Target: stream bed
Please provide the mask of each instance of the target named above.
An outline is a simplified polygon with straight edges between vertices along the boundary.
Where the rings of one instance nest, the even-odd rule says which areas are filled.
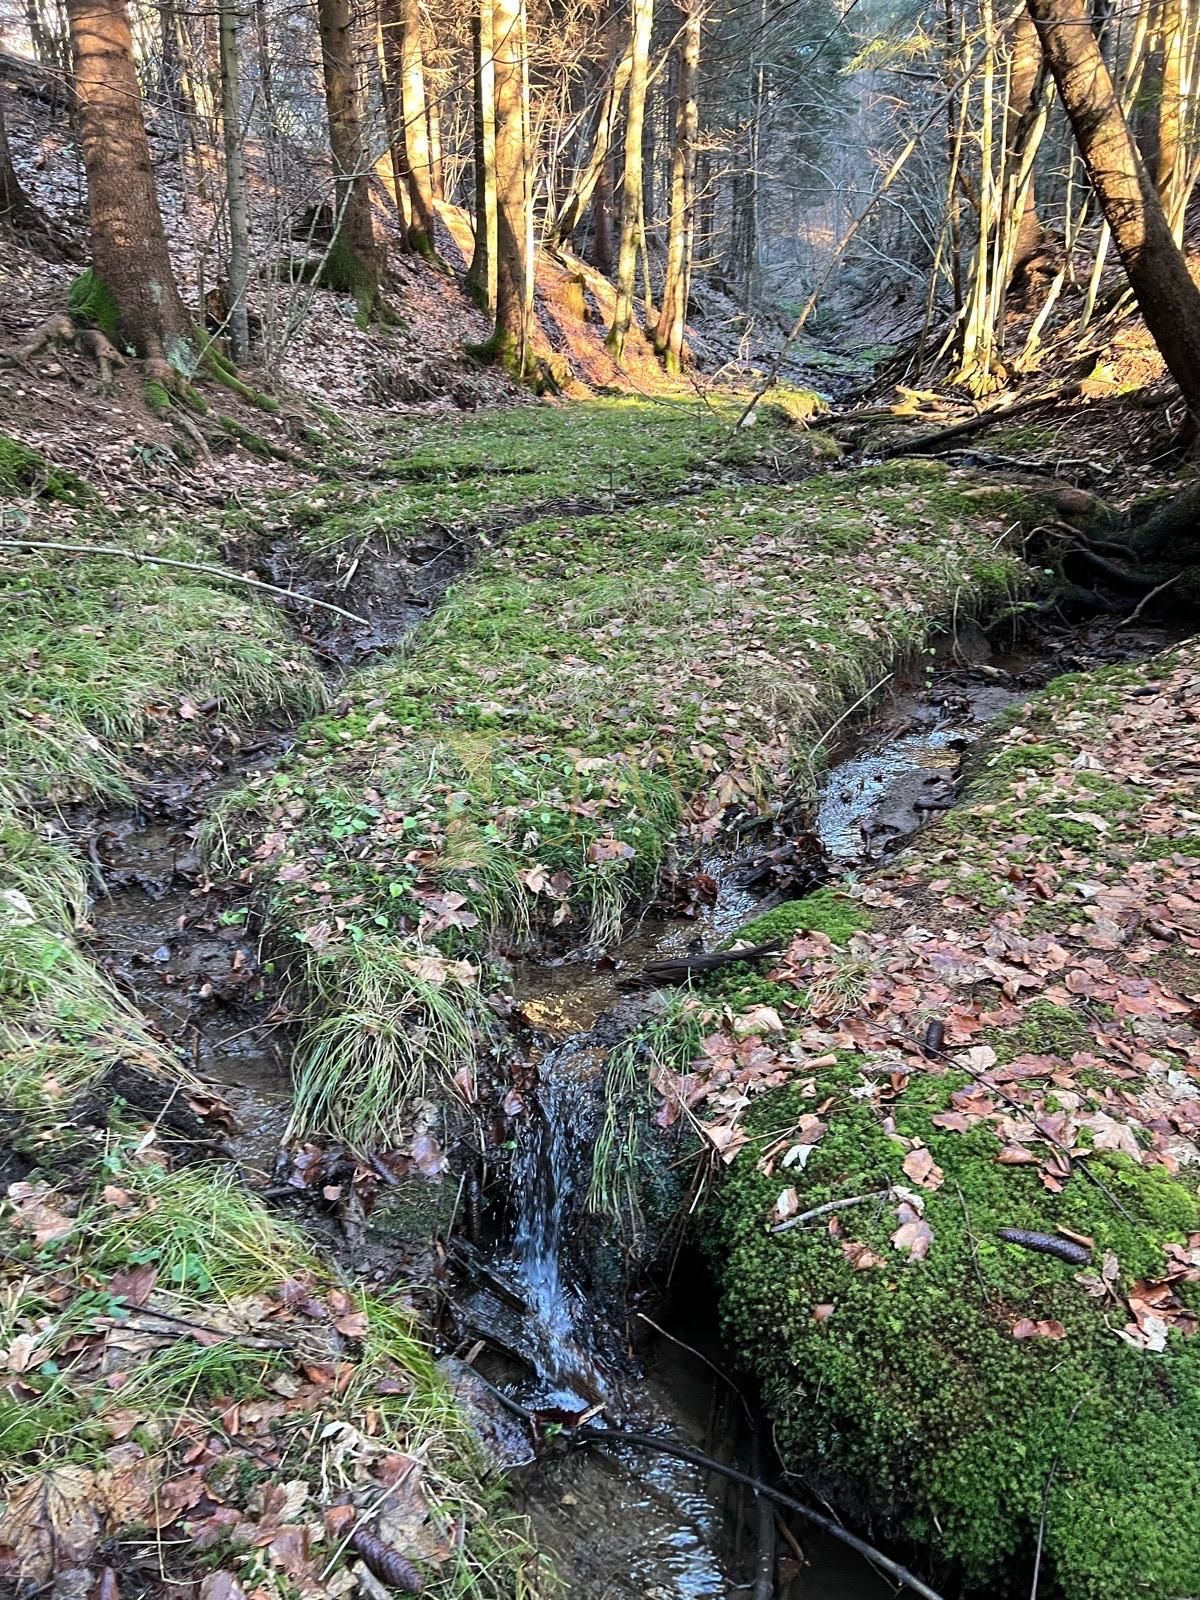
[[[611,951],[569,952],[515,963],[512,988],[533,1080],[504,1205],[479,1240],[463,1245],[467,1264],[450,1296],[448,1357],[469,1391],[470,1374],[453,1363],[466,1356],[482,1375],[547,1420],[571,1421],[596,1407],[610,1425],[664,1432],[747,1471],[751,1458],[750,1411],[721,1369],[735,1364],[718,1342],[711,1288],[685,1249],[675,1275],[649,1292],[599,1294],[578,1247],[609,1050],[654,1010],[655,990],[628,984],[647,964],[717,949],[762,910],[815,886],[868,870],[954,801],[965,756],[993,719],[1057,673],[1149,653],[1171,642],[1155,630],[1110,632],[1096,626],[1048,636],[1001,654],[978,635],[934,663],[922,677],[904,676],[834,750],[816,801],[765,839],[761,831],[728,838],[697,863],[709,891],[681,914],[653,907]],[[255,937],[246,885],[208,880],[195,851],[197,829],[220,788],[276,759],[282,737],[267,733],[260,747],[144,793],[138,809],[77,824],[97,877],[92,947],[95,957],[171,1041],[184,1046],[198,1074],[222,1088],[240,1124],[223,1153],[237,1161],[247,1182],[271,1198],[290,1112],[288,1013]],[[509,1417],[497,1447],[544,1548],[554,1556],[570,1595],[694,1600],[749,1590],[755,1570],[754,1497],[689,1464],[625,1448],[535,1447],[528,1431]],[[777,1520],[777,1594],[784,1600],[872,1600],[894,1590],[852,1551]],[[336,1245],[338,1219],[326,1216],[317,1229]]]

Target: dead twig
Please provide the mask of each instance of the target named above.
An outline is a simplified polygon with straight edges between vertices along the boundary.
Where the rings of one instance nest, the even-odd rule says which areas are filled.
[[[774,1234],[778,1234],[822,1216],[868,1203],[872,1201],[889,1199],[893,1191],[889,1188],[843,1199],[830,1201],[773,1226],[769,1231]]]
[[[304,606],[325,610],[365,628],[370,626],[368,619],[329,602],[238,573],[214,564],[191,562],[151,555],[117,546],[69,543],[54,541],[19,539],[0,539],[0,549],[45,551],[86,556],[105,556],[128,560],[138,565],[147,564],[202,574],[272,594]]]
[[[595,1444],[623,1444],[667,1455],[728,1479],[789,1510],[876,1564],[895,1582],[927,1600],[943,1600],[939,1594],[910,1571],[849,1531],[838,1522],[769,1484],[688,1446],[671,1437],[643,1434],[638,1432],[585,1425],[570,1430],[567,1437]],[[537,1414],[480,1377],[479,1381],[499,1403],[533,1427],[539,1426]]]

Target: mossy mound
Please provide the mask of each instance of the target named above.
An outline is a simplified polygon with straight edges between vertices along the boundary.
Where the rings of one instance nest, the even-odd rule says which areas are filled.
[[[75,474],[50,462],[36,450],[9,436],[0,435],[0,498],[7,494],[31,494],[43,499],[60,501],[75,506],[82,506],[92,499],[88,485]]]
[[[965,800],[868,882],[849,884],[820,918],[782,907],[795,932],[768,979],[717,995],[736,1011],[765,1003],[780,1022],[759,1024],[754,1061],[772,1083],[737,1129],[745,1139],[703,1223],[730,1344],[760,1386],[784,1463],[876,1536],[923,1548],[938,1588],[1026,1595],[1044,1513],[1041,1593],[1049,1600],[1182,1600],[1200,1589],[1200,1524],[1181,1509],[1200,1502],[1200,1160],[1193,1114],[1200,1048],[1193,993],[1200,867],[1185,826],[1196,805],[1195,645],[1146,662],[1059,680],[1011,716],[975,758]],[[722,1064],[756,1019],[732,1021],[705,1059]],[[1049,1251],[1000,1238],[1010,1228],[1054,1241]],[[691,1061],[691,1104],[706,1092],[704,1059]],[[868,919],[848,932],[836,918],[838,899]],[[792,1127],[806,1154],[800,1163],[780,1164]]]
[[[991,1133],[941,1134],[931,1119],[968,1080],[958,1074],[933,1078],[900,1098],[894,1120],[901,1135],[921,1138],[946,1176],[941,1188],[924,1196],[924,1218],[935,1238],[927,1259],[914,1262],[893,1246],[898,1206],[886,1201],[846,1210],[834,1237],[825,1216],[811,1226],[772,1236],[764,1220],[793,1175],[765,1178],[746,1150],[720,1188],[705,1220],[707,1243],[723,1286],[722,1316],[729,1343],[759,1378],[784,1462],[872,1521],[881,1535],[921,1544],[971,1587],[1026,1593],[1045,1496],[1045,1592],[1077,1600],[1114,1600],[1134,1593],[1167,1600],[1195,1593],[1200,1567],[1200,1523],[1182,1509],[1200,1502],[1200,1338],[1172,1337],[1161,1355],[1133,1350],[1116,1335],[1127,1316],[1079,1284],[1079,1267],[999,1241],[998,1228],[1018,1227],[1046,1233],[1063,1226],[1096,1240],[1095,1260],[1115,1252],[1123,1285],[1164,1276],[1164,1243],[1182,1243],[1200,1224],[1196,1195],[1180,1182],[1118,1156],[1095,1162],[1096,1172],[1132,1220],[1097,1186],[1080,1177],[1054,1198],[1033,1173],[999,1166]],[[905,1183],[901,1148],[881,1131],[877,1115],[849,1096],[863,1081],[854,1064],[821,1077],[820,1093],[848,1096],[797,1183],[804,1209]],[[753,1122],[770,1141],[810,1103],[785,1093],[765,1097]],[[842,1242],[866,1245],[881,1265],[855,1269]],[[1013,1337],[1022,1320],[1049,1325],[1051,1336]]]

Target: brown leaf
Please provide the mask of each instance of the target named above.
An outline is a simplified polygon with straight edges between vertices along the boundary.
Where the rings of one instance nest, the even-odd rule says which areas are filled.
[[[121,1270],[112,1277],[107,1286],[107,1292],[115,1298],[122,1299],[128,1306],[136,1308],[144,1306],[156,1282],[157,1269],[153,1264],[144,1263]]]
[[[848,1240],[841,1242],[842,1253],[855,1271],[862,1271],[886,1265],[885,1260],[873,1251],[864,1243]]]
[[[902,1165],[905,1175],[912,1181],[920,1186],[930,1190],[935,1190],[941,1187],[944,1182],[944,1172],[934,1161],[932,1154],[927,1147],[918,1146],[907,1155]]]
[[[1038,1337],[1057,1341],[1066,1337],[1067,1331],[1062,1323],[1055,1319],[1034,1321],[1024,1317],[1015,1323],[1012,1330],[1013,1338],[1022,1339]]]
[[[234,1574],[226,1570],[222,1569],[206,1575],[201,1584],[199,1600],[246,1600],[245,1593]]]

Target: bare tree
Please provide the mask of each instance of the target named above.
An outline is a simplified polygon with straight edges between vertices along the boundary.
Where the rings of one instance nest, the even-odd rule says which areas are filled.
[[[666,264],[659,317],[654,336],[655,345],[669,373],[679,373],[682,364],[694,226],[696,149],[699,119],[697,92],[701,38],[701,0],[683,0],[684,23],[678,53],[676,120],[672,167],[670,212]]]
[[[327,284],[354,294],[363,314],[370,315],[377,303],[382,262],[373,227],[369,183],[371,170],[363,140],[355,28],[350,0],[318,0],[318,22],[330,144],[335,172],[335,241],[322,270]]]
[[[227,269],[228,285],[230,350],[235,361],[246,360],[250,346],[247,295],[249,271],[249,222],[239,89],[240,75],[239,20],[235,0],[220,0],[219,43],[222,98],[222,123],[225,160],[226,195],[230,241]]]
[[[467,279],[468,285],[478,302],[491,314],[495,313],[497,288],[496,103],[493,28],[491,0],[478,0],[471,22],[473,55],[473,148],[475,203],[475,244]]]

